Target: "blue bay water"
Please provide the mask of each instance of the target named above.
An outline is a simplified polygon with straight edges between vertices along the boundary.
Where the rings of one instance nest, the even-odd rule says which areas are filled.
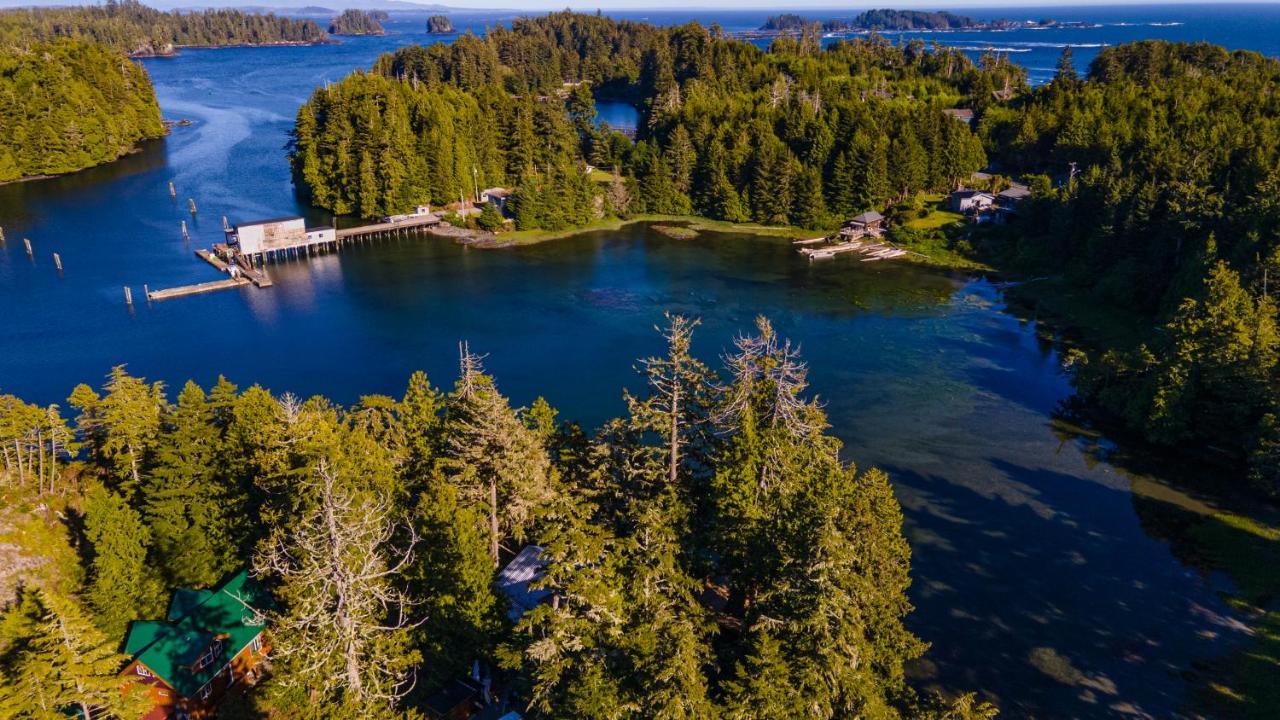
[[[1229,581],[1202,569],[1176,535],[1178,525],[1210,508],[1179,490],[1169,470],[1141,470],[1103,440],[1072,432],[1053,417],[1071,390],[1056,355],[1029,323],[1005,312],[997,289],[981,278],[893,263],[861,263],[849,258],[809,265],[782,240],[719,234],[678,242],[638,226],[509,251],[473,250],[431,237],[401,238],[271,267],[276,285],[147,304],[140,290],[217,279],[191,252],[221,239],[221,223],[297,212],[318,223],[330,218],[298,201],[284,157],[294,114],[313,88],[370,65],[379,54],[410,43],[437,41],[425,33],[425,18],[394,19],[385,38],[348,38],[333,46],[185,51],[177,58],[146,60],[166,118],[194,121],[117,163],[63,178],[0,187],[0,224],[9,240],[0,250],[0,389],[41,403],[62,402],[76,382],[98,382],[114,364],[175,387],[190,377],[207,386],[221,373],[239,383],[350,402],[368,393],[399,394],[410,371],[424,368],[438,385],[451,383],[459,340],[469,341],[517,404],[544,394],[566,416],[591,426],[622,410],[621,387],[635,384],[634,359],[661,351],[653,327],[669,309],[702,318],[695,349],[712,362],[761,313],[801,345],[848,459],[888,469],[904,507],[914,553],[911,627],[935,647],[915,671],[924,682],[948,690],[975,689],[1000,702],[1008,717],[1170,717],[1189,708],[1188,672],[1245,642],[1247,628],[1218,597]],[[1175,6],[1037,10],[1031,16],[1095,22],[1099,27],[999,33],[924,34],[927,39],[965,47],[1003,47],[1041,81],[1069,42],[1082,69],[1101,45],[1142,37],[1206,40],[1280,55],[1280,11],[1274,6]],[[736,30],[758,27],[768,12],[615,13],[669,25],[694,19]],[[455,25],[479,32],[509,16],[455,15]],[[627,110],[610,107],[608,122],[622,125]],[[135,292],[132,310],[122,300],[126,284]],[[188,243],[178,230],[183,219],[192,227]],[[194,218],[185,210],[188,196],[199,204]],[[53,268],[52,252],[61,253],[63,273]],[[1014,11],[971,11],[982,18]]]

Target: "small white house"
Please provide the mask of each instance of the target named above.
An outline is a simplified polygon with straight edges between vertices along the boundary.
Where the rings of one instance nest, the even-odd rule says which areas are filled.
[[[950,204],[953,211],[966,214],[976,213],[991,207],[995,202],[995,196],[989,193],[973,190],[959,190],[950,195]]]
[[[317,226],[319,227],[309,228],[306,231],[307,244],[310,245],[324,243],[328,243],[336,241],[336,231],[333,227],[327,226]]]
[[[498,210],[505,211],[506,204],[511,194],[511,189],[494,187],[483,190],[480,195],[480,201],[483,203],[493,203]]]

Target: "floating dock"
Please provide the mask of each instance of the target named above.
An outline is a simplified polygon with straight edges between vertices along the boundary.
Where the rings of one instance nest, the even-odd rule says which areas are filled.
[[[242,286],[250,284],[250,280],[243,277],[236,277],[202,283],[152,291],[148,292],[147,300],[162,300],[193,295]]]

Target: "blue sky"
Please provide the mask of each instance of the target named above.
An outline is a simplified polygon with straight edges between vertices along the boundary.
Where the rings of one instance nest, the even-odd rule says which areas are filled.
[[[842,14],[875,7],[927,9],[934,10],[951,9],[1024,8],[1191,4],[1198,5],[1239,4],[1280,4],[1277,0],[1177,0],[1173,2],[1153,0],[1074,0],[1067,2],[1044,0],[877,0],[870,2],[841,2],[837,0],[807,0],[800,5],[770,0],[411,0],[407,1],[393,3],[399,9],[409,9],[410,2],[424,6],[441,5],[460,10],[556,10],[568,7],[575,10],[674,9],[689,10],[712,9],[767,9],[782,12],[800,10],[840,10]],[[146,4],[162,8],[258,6],[287,8],[308,5],[333,8],[356,7],[390,7],[379,0],[141,0]],[[0,0],[0,8],[38,5],[99,4],[88,0]]]

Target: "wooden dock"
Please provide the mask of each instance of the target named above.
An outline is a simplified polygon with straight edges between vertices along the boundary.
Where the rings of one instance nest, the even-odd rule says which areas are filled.
[[[147,292],[147,300],[162,300],[199,294],[242,286],[250,284],[250,280],[244,277],[237,277],[189,285]]]
[[[864,256],[860,261],[867,262],[894,258],[906,255],[907,251],[886,243],[878,242],[868,242],[860,240],[850,241],[812,247],[801,247],[798,252],[808,257],[811,261],[816,260],[829,259],[843,253],[857,253]]]
[[[383,222],[336,230],[337,241],[367,237],[407,230],[438,226],[442,221],[439,216],[434,213],[429,213],[424,215],[407,218],[399,221]]]

